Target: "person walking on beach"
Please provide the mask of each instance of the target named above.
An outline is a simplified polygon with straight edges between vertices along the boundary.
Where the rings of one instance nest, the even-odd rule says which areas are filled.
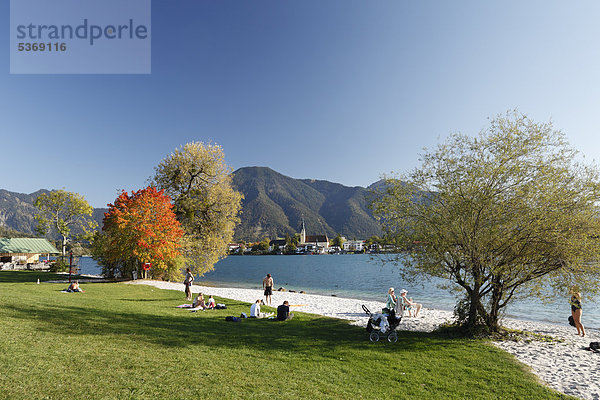
[[[267,274],[262,283],[264,291],[265,300],[265,304],[271,306],[271,302],[272,290],[274,283],[273,279],[271,276],[271,274]]]
[[[570,301],[572,316],[577,330],[577,334],[585,338],[585,330],[583,325],[581,322],[582,311],[581,298],[581,293],[579,292],[577,287],[572,287],[570,293],[571,293],[571,297]]]
[[[193,275],[190,268],[186,268],[186,276],[184,281],[186,298],[188,301],[193,299],[192,298],[191,286],[194,279]]]

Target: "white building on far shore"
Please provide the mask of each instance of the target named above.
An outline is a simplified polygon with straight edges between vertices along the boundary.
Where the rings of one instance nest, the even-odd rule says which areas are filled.
[[[365,245],[365,241],[363,240],[348,240],[343,243],[343,250],[346,251],[363,251]]]

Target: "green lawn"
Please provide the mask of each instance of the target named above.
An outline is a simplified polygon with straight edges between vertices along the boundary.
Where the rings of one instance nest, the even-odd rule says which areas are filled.
[[[113,283],[82,283],[85,293],[60,293],[66,284],[35,283],[38,277],[47,280],[56,278],[51,274],[24,272],[0,272],[0,399],[82,399],[87,398],[124,399],[292,399],[296,398],[375,399],[526,399],[567,398],[544,387],[509,355],[480,340],[452,339],[433,334],[400,332],[398,343],[369,343],[365,329],[351,326],[345,321],[298,313],[294,320],[282,323],[269,320],[244,320],[240,323],[224,322],[225,316],[249,312],[249,305],[238,301],[216,298],[228,305],[228,309],[193,313],[174,307],[184,302],[184,293],[156,289],[148,286]]]

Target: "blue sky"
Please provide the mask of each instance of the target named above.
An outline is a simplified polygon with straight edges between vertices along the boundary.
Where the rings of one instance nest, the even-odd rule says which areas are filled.
[[[185,0],[152,2],[152,73],[148,75],[9,75],[9,1],[0,1],[0,32],[7,34],[0,42],[0,165],[3,173],[0,188],[27,193],[43,188],[61,188],[83,194],[96,208],[113,201],[119,189],[141,189],[159,161],[177,147],[193,140],[221,144],[230,167],[266,166],[291,177],[323,179],[351,186],[366,186],[392,171],[405,172],[417,166],[421,149],[433,146],[452,132],[475,134],[487,125],[488,117],[516,108],[538,121],[551,120],[588,159],[600,159],[600,2],[487,2],[307,0],[299,1]]]

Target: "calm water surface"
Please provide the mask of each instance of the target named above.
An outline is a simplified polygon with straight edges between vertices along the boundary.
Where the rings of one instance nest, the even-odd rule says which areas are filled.
[[[399,276],[398,268],[390,264],[383,265],[367,255],[299,255],[297,256],[230,256],[216,264],[215,269],[195,281],[199,284],[223,287],[261,288],[264,276],[269,273],[274,277],[275,289],[281,287],[298,291],[303,290],[308,293],[384,301],[389,287],[404,288],[410,291],[408,295],[427,307],[452,310],[456,301],[456,295],[438,287],[442,280],[427,281],[417,285],[405,283]],[[538,300],[520,300],[509,306],[505,315],[516,318],[565,324],[570,313],[567,295],[550,304],[544,304]],[[584,302],[583,324],[590,328],[600,328],[600,299]],[[94,260],[84,257],[80,261],[82,273],[100,274],[100,270]]]

